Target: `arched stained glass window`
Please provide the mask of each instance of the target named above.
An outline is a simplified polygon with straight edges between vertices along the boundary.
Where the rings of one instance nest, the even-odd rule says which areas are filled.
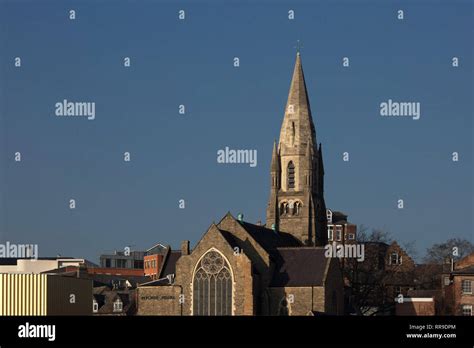
[[[193,281],[193,315],[232,315],[232,278],[229,264],[226,261],[218,251],[209,251],[200,261],[194,274]]]
[[[295,167],[292,161],[290,161],[288,165],[287,173],[288,183],[288,188],[295,188]]]

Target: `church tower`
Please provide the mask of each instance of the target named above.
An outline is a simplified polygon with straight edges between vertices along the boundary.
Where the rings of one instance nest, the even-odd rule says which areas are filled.
[[[326,210],[324,199],[324,174],[321,143],[317,147],[315,128],[313,122],[301,61],[300,53],[298,51],[278,144],[274,142],[271,166],[271,190],[267,210],[267,227],[283,232],[290,233],[304,244],[312,246],[321,246],[327,244],[327,233]]]

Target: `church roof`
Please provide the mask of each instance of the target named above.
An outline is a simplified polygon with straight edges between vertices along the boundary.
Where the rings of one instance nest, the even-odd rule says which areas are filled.
[[[257,225],[242,221],[241,224],[248,233],[267,251],[271,251],[279,247],[294,247],[302,245],[300,241],[289,233],[281,232],[279,231],[277,232],[271,229],[266,228],[265,226]]]
[[[312,286],[322,286],[324,283],[327,266],[330,259],[325,256],[325,249],[320,247],[300,247],[296,248],[277,248],[278,257],[277,266],[270,284],[271,287]]]

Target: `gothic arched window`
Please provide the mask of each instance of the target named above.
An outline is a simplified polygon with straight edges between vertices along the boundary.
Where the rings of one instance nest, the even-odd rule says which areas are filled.
[[[292,161],[290,161],[288,165],[287,174],[288,188],[295,188],[295,167]]]
[[[290,200],[288,203],[288,214],[294,214],[294,208],[295,204],[293,200]]]
[[[280,205],[280,215],[284,215],[286,213],[286,209],[287,203],[285,202],[281,202]]]
[[[230,266],[221,254],[216,251],[210,250],[199,262],[193,277],[193,315],[232,315],[232,279]]]
[[[295,202],[294,205],[293,211],[293,215],[299,215],[301,208],[301,203],[299,202]]]

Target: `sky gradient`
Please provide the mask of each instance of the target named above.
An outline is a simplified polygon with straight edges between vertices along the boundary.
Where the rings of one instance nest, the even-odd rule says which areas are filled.
[[[295,59],[295,40],[301,40],[303,64],[318,142],[322,142],[325,170],[325,198],[327,207],[347,213],[351,222],[387,231],[402,244],[414,240],[420,257],[431,244],[458,236],[473,241],[473,43],[473,1],[317,1],[232,1],[224,5],[216,1],[0,1],[0,243],[38,243],[40,256],[68,255],[97,261],[99,254],[130,246],[141,251],[159,242],[178,247],[181,240],[190,239],[193,246],[213,221],[219,221],[227,211],[243,214],[248,222],[264,221],[269,191],[269,169],[273,142],[279,134]],[[96,119],[55,117],[54,104],[63,100],[96,102]],[[379,104],[388,100],[421,102],[421,119],[380,117]],[[258,150],[258,166],[217,163],[217,151],[225,148]],[[14,68],[14,57],[22,57],[22,68]],[[123,57],[131,57],[131,68],[123,68]],[[452,68],[451,57],[459,57],[460,67]],[[123,162],[123,152],[130,151],[132,162]],[[397,20],[397,9],[405,10],[405,20]],[[350,68],[342,67],[342,57],[350,57]],[[68,10],[76,9],[76,20],[68,19]],[[186,10],[186,20],[178,20],[178,10]],[[14,162],[14,152],[22,152],[22,162]],[[233,68],[233,57],[240,57],[240,68]],[[178,105],[186,105],[186,115],[178,114]],[[70,198],[76,199],[76,210],[69,210]],[[397,209],[397,199],[404,199],[405,209]],[[344,151],[350,152],[350,162],[341,160]],[[451,161],[453,151],[459,152],[459,162]],[[178,199],[185,199],[186,209],[178,208]],[[295,10],[295,20],[288,20],[289,9]]]

